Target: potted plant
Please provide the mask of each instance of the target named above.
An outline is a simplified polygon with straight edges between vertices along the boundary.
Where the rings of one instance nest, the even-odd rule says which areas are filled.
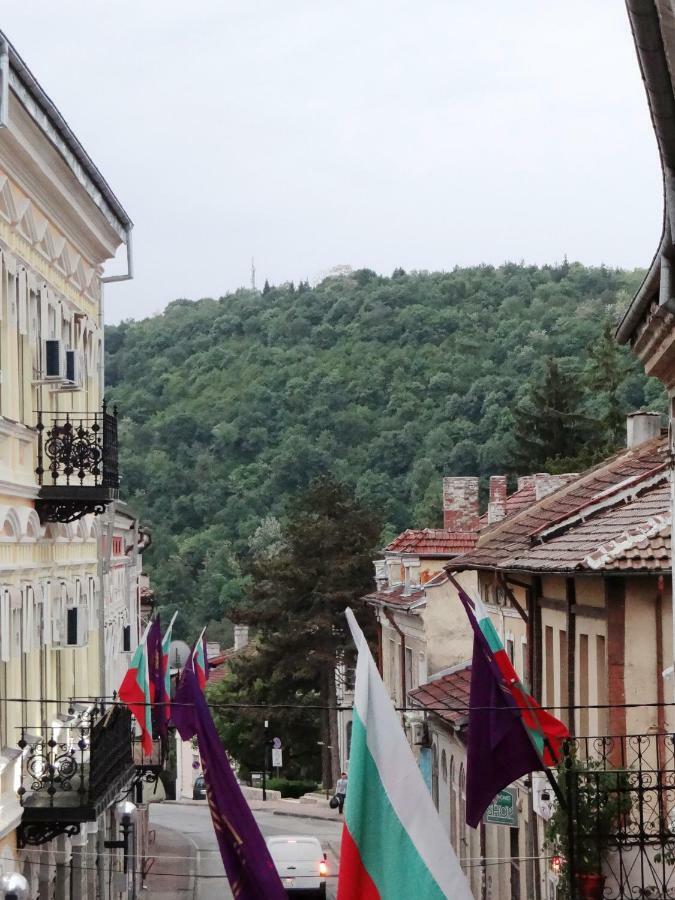
[[[630,785],[628,771],[618,769],[608,769],[601,763],[593,759],[581,760],[573,753],[561,761],[557,770],[557,779],[565,804],[557,803],[546,829],[547,846],[559,860],[559,894],[567,898],[578,897],[582,900],[599,900],[603,897],[605,878],[601,869],[613,836],[621,827],[631,808]],[[575,890],[571,891],[571,870],[575,873]]]

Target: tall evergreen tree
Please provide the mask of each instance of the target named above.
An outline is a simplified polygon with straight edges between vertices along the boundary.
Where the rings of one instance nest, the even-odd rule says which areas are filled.
[[[372,555],[377,545],[381,524],[371,511],[361,506],[344,485],[325,475],[317,479],[292,503],[276,555],[258,554],[251,567],[252,583],[246,607],[237,609],[236,617],[257,628],[257,651],[237,667],[237,686],[265,684],[277,703],[299,703],[298,698],[315,692],[321,707],[320,734],[325,751],[322,767],[322,780],[326,787],[332,786],[339,772],[335,669],[345,649],[351,646],[343,610],[352,605],[358,614],[361,607],[359,600],[372,586]]]
[[[542,378],[532,382],[526,395],[514,411],[514,468],[521,474],[546,470],[555,459],[571,460],[576,458],[587,440],[588,425],[580,409],[581,396],[577,378],[564,376],[555,358],[548,358]]]
[[[614,338],[612,324],[608,321],[595,342],[591,345],[584,375],[589,394],[589,406],[598,425],[597,439],[599,444],[609,452],[621,445],[625,426],[625,415],[618,392],[626,377],[629,367]]]

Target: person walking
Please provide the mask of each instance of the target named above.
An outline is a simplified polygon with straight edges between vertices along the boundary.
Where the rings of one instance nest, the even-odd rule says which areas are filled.
[[[336,784],[336,796],[339,802],[338,809],[339,814],[343,814],[343,808],[346,797],[348,777],[346,773],[342,772]]]

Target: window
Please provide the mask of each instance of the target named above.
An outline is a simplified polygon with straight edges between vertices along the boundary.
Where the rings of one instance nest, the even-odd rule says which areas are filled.
[[[563,722],[569,727],[569,705],[570,701],[568,687],[569,689],[568,676],[568,648],[567,635],[566,631],[561,630],[559,633],[559,646],[560,660],[559,664],[560,678],[560,703],[561,709],[558,714]]]
[[[438,749],[436,744],[434,744],[432,750],[432,798],[437,811],[439,807],[439,782],[438,759]]]
[[[397,656],[398,657],[396,640],[390,639],[389,642],[389,660],[388,673],[389,691],[391,698],[395,701],[397,701],[398,697]]]
[[[413,681],[413,653],[411,648],[406,647],[405,652],[405,660],[406,670],[405,674],[406,684],[406,692],[417,686]]]
[[[123,555],[123,544],[122,537],[118,536],[114,536],[112,540],[112,555],[118,557]]]
[[[527,643],[524,639],[521,643],[521,677],[524,683],[531,687],[531,674],[529,670],[528,649]]]
[[[607,704],[607,675],[605,637],[601,635],[596,635],[596,684],[597,698],[596,702],[600,706]],[[597,728],[593,733],[600,734],[607,734],[608,710],[600,708],[598,711],[598,719]]]
[[[443,783],[447,784],[448,778],[447,761],[447,757],[445,749],[443,749],[441,755],[441,775]]]
[[[556,702],[555,695],[555,685],[553,649],[553,630],[552,626],[546,626],[545,631],[545,676],[546,680],[544,693],[546,706],[550,708],[554,706]]]
[[[589,732],[589,711],[588,707],[589,701],[589,639],[587,634],[579,634],[579,701],[580,707],[579,716],[580,732],[581,736],[587,736]]]
[[[346,759],[349,760],[350,756],[351,745],[352,731],[352,721],[348,721],[346,728]]]
[[[459,844],[457,851],[462,868],[466,870],[468,851],[468,844],[466,830],[466,793],[465,772],[463,763],[461,763],[459,773]]]
[[[513,638],[507,638],[506,643],[506,647],[507,655],[512,665],[515,665],[515,644]]]

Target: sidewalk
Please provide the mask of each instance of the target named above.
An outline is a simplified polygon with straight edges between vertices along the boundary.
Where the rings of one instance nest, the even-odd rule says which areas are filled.
[[[299,800],[289,799],[263,801],[259,799],[249,799],[248,803],[252,811],[264,811],[278,815],[297,817],[312,819],[341,821],[342,819],[335,810],[330,809],[328,805],[323,806],[315,803],[303,803]],[[162,801],[166,805],[183,805],[206,806],[206,801],[184,799],[179,801]]]
[[[195,895],[196,846],[190,839],[177,831],[161,826],[152,826],[156,838],[149,846],[149,864],[154,856],[155,860],[146,878],[147,890],[140,895],[149,900],[192,900]]]

